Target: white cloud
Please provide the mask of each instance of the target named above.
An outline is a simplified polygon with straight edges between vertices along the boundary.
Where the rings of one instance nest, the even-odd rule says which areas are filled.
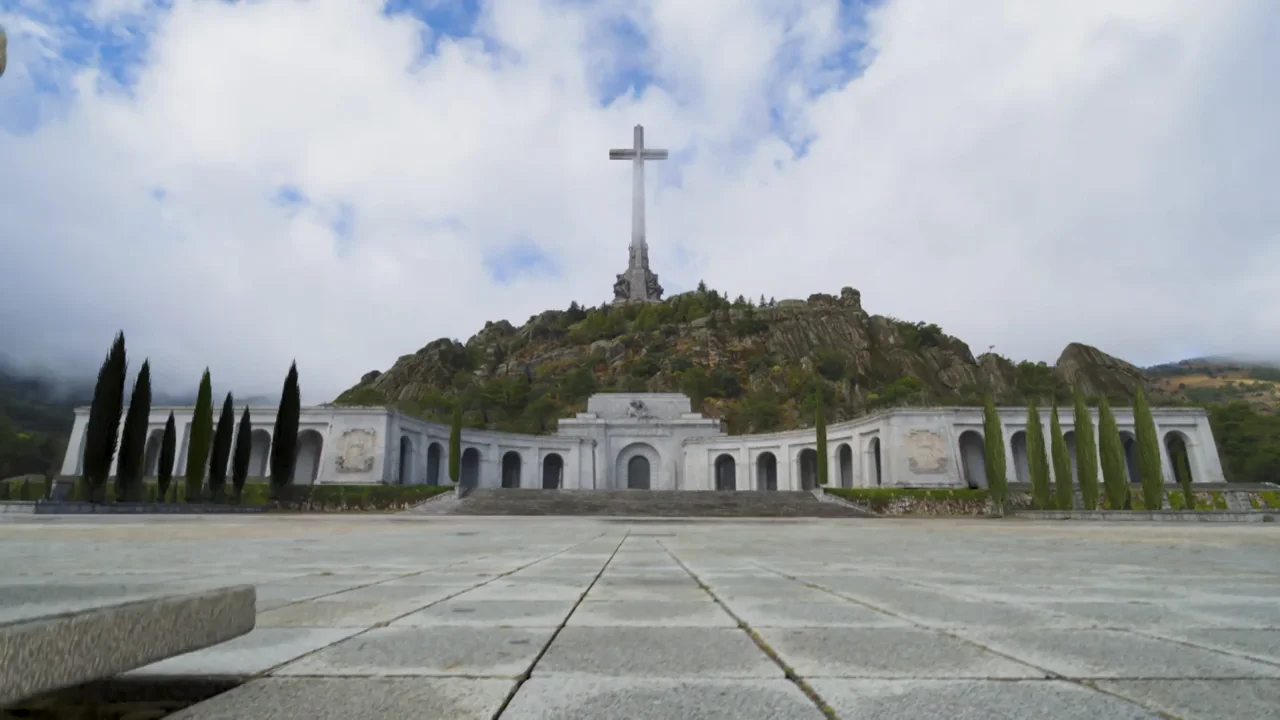
[[[841,21],[836,1],[574,3],[492,0],[477,25],[489,40],[438,37],[408,14],[385,15],[376,1],[179,2],[161,15],[146,18],[151,46],[127,91],[89,70],[34,132],[0,132],[0,247],[7,272],[0,294],[0,329],[19,358],[95,363],[122,326],[135,353],[151,355],[161,381],[194,385],[206,362],[216,378],[246,390],[273,389],[295,356],[309,400],[321,400],[442,334],[466,338],[488,319],[522,320],[546,308],[605,301],[626,257],[629,174],[604,151],[629,144],[631,125],[644,122],[649,142],[683,158],[678,185],[651,184],[649,230],[655,268],[669,289],[689,288],[701,278],[734,294],[793,296],[857,286],[871,311],[939,323],[977,348],[1051,361],[1065,343],[1078,339],[1143,364],[1210,352],[1280,353],[1280,208],[1273,200],[1280,174],[1280,91],[1268,76],[1280,60],[1275,8],[1252,2],[943,3],[891,0],[858,26]],[[561,272],[494,285],[484,258],[526,240],[551,253]],[[50,46],[29,38],[11,41],[9,70],[0,84],[0,128],[33,88],[19,48]],[[658,83],[603,108],[597,99],[606,76],[624,67],[643,68]],[[830,65],[854,36],[866,36],[861,78],[834,85]],[[625,16],[649,39],[647,51],[622,56],[615,30]],[[285,207],[270,201],[282,185],[297,186],[310,204]],[[354,218],[350,238],[336,236],[332,218],[345,206]],[[146,6],[100,4],[104,18]],[[424,58],[422,41],[435,35],[435,53]],[[786,143],[810,140],[799,159]]]

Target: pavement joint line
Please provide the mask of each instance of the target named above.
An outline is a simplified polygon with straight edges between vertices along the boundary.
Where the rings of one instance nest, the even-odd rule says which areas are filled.
[[[784,672],[785,678],[795,685],[816,707],[828,720],[839,720],[839,717],[831,706],[817,692],[813,687],[792,668],[785,661],[751,626],[730,609],[726,603],[695,573],[668,548],[660,539],[656,543],[673,559],[724,612],[736,622],[739,629],[743,631],[761,651]]]
[[[1134,699],[1101,687],[1096,684],[1096,680],[1134,680],[1131,678],[1077,678],[1068,681],[1083,688],[1126,702],[1153,713],[1162,720],[1185,720],[1181,717],[1146,705]],[[1136,680],[1143,680],[1141,677]]]
[[[1172,636],[1160,635],[1148,630],[1143,630],[1131,628],[1117,629],[1117,630],[1152,639],[1161,640],[1238,659],[1243,659],[1271,666],[1280,666],[1280,661],[1272,659],[1266,659],[1243,652],[1232,651],[1198,644],[1192,641]],[[1214,630],[1241,630],[1238,628],[1198,627],[1193,629]],[[1266,628],[1247,628],[1246,630],[1266,630]]]
[[[289,602],[271,609],[268,612],[293,606],[299,604],[313,601],[354,590],[362,589],[379,585],[389,582],[415,576],[433,570],[439,570],[461,564],[466,560],[434,568],[415,571],[399,575],[395,575],[386,579],[355,586],[332,592],[325,593],[308,598]],[[322,573],[318,577],[335,577],[332,573],[326,575]],[[309,573],[297,577],[306,577]]]
[[[1065,676],[1042,667],[1028,661],[995,649],[975,640],[961,636],[944,628],[931,627],[902,614],[844,594],[814,583],[814,588],[840,598],[866,607],[877,612],[892,616],[909,623],[914,628],[941,635],[978,648],[984,651],[1016,663],[1033,669],[1044,674],[1045,678],[1052,679],[1070,679]],[[802,582],[795,577],[763,565],[758,566],[793,581]]]
[[[535,667],[539,663],[578,608],[584,601],[587,595],[598,581],[630,535],[629,529],[624,534],[609,557],[597,572],[588,586],[579,596],[573,606],[554,630],[539,652],[533,659],[526,670],[520,675],[502,703],[492,717],[492,720],[497,720],[506,710],[526,681],[530,678]]]
[[[358,632],[270,667],[252,676],[256,678],[265,677],[285,666],[311,656],[336,645],[366,634],[371,630],[385,628],[391,623],[435,605],[452,599],[472,590],[513,574],[531,566],[562,554],[578,546],[594,540],[604,535],[602,532],[600,535],[575,543],[535,560],[495,576],[475,585],[436,600],[423,606],[372,625]],[[413,575],[419,573],[409,573]]]

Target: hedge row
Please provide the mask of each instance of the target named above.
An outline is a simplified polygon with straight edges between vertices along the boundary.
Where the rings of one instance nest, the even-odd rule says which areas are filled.
[[[338,511],[343,510],[391,510],[402,509],[453,489],[452,486],[363,484],[357,485],[288,485],[281,492],[281,499],[274,503],[269,499],[269,483],[264,477],[246,482],[238,505],[265,506],[288,510]],[[169,497],[164,500],[157,499],[157,485],[153,482],[144,483],[143,502],[186,502],[186,478],[174,477],[170,488]],[[88,501],[88,489],[82,478],[76,478],[69,500]],[[115,483],[106,483],[106,503],[115,502]]]
[[[989,492],[984,489],[923,489],[901,488],[828,488],[824,491],[878,513],[882,513],[898,502],[907,501],[934,506],[950,507],[962,511],[958,514],[971,514],[986,506],[989,500]],[[926,513],[930,514],[948,514],[946,513]]]

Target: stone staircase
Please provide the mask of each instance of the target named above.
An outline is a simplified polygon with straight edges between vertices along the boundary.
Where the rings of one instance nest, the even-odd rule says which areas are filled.
[[[448,515],[521,515],[530,516],[553,515],[655,517],[802,517],[835,518],[864,517],[868,515],[855,508],[831,502],[822,502],[810,492],[659,491],[643,490],[613,490],[476,489],[455,504]]]

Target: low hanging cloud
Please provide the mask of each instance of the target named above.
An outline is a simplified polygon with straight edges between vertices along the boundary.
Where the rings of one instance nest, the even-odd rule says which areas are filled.
[[[522,320],[545,309],[604,302],[627,257],[630,173],[605,151],[630,145],[632,125],[643,122],[649,145],[671,149],[671,159],[648,166],[651,259],[669,293],[706,283],[735,295],[793,297],[857,286],[869,311],[938,323],[979,350],[1050,362],[1069,341],[1084,341],[1143,365],[1213,352],[1280,356],[1280,137],[1280,87],[1269,74],[1280,65],[1280,9],[1258,2],[937,2],[894,0],[870,6],[821,0],[488,1],[470,18],[448,4],[341,0],[222,2],[103,2],[0,5],[0,19],[9,29],[9,68],[0,82],[0,325],[8,354],[23,362],[90,373],[118,329],[125,329],[133,357],[150,356],[158,381],[177,390],[194,385],[207,364],[221,385],[253,393],[274,389],[296,357],[308,401],[320,401],[440,335],[466,338],[489,319]]]

